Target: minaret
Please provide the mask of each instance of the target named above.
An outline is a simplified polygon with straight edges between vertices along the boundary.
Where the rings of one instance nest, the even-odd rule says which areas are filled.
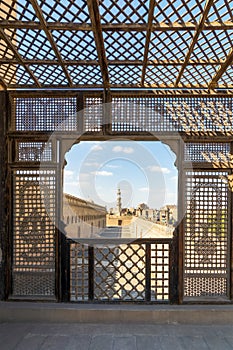
[[[117,195],[117,215],[121,215],[122,204],[121,201],[121,193],[120,188],[118,188]]]

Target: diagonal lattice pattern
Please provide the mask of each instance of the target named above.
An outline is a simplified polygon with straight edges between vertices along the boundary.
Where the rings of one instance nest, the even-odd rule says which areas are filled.
[[[191,56],[191,59],[196,60],[213,60],[217,63],[224,59],[227,55],[231,47],[232,37],[232,30],[227,30],[225,31],[221,30],[216,31],[206,31],[201,33],[199,39]]]
[[[109,23],[107,22],[114,23],[146,23],[147,21],[149,4],[149,0],[118,0],[114,1],[108,0],[101,0],[100,3],[100,11],[101,19],[102,23]]]
[[[116,31],[112,32],[104,32],[103,35],[105,43],[106,53],[108,60],[142,60],[144,51],[145,39],[146,37],[145,32],[133,32]]]
[[[206,0],[199,0],[201,1],[195,0],[196,1],[191,0],[181,1],[177,0],[173,1],[159,0],[155,9],[154,20],[159,23],[162,22],[170,23],[175,22],[181,23],[186,22],[198,23],[200,17],[203,11]]]
[[[208,89],[211,93],[216,88],[232,89],[233,85],[231,77],[233,23],[233,0],[161,0],[157,1],[141,0],[63,0],[1,0],[0,5],[0,78],[3,88],[46,88],[50,87],[89,88],[122,88],[154,87],[158,89],[168,88],[178,92],[177,88],[196,89]]]
[[[38,60],[49,59],[54,60],[57,58],[52,50],[50,43],[48,42],[46,37],[43,31],[39,30],[34,31],[30,30],[31,29],[27,30],[23,29],[25,30],[17,31],[17,41],[19,37],[20,38],[22,39],[20,45],[18,45],[18,50],[21,56],[26,59],[34,59]]]
[[[66,0],[62,1],[53,0],[49,1],[43,0],[39,0],[38,2],[46,21],[51,22],[49,21],[60,22],[82,22],[84,23],[90,21],[86,1],[84,0],[72,1]]]
[[[166,239],[163,243],[160,239],[146,242],[135,242],[117,245],[114,243],[105,245],[99,243],[91,247],[81,243],[70,241],[70,296],[71,300],[76,302],[92,300],[104,302],[135,301],[141,302],[145,301],[158,302],[167,302],[170,298],[170,278],[171,272],[169,271],[171,251],[171,239]]]
[[[210,11],[207,19],[209,22],[214,21],[219,21],[217,22],[226,21],[231,21],[233,20],[233,16],[232,11],[233,1],[231,0],[216,0],[213,5]]]
[[[96,257],[94,274],[95,294],[95,299],[99,300],[104,299],[138,300],[143,300],[145,297],[145,245],[134,245],[129,246],[123,245],[113,248],[105,247],[107,248],[95,248],[95,257]]]
[[[94,41],[93,33],[89,31],[54,31],[52,32],[55,42],[56,42],[62,56],[66,60],[76,60],[80,61],[85,60],[97,60],[97,54]]]
[[[163,33],[155,32],[152,34],[151,39],[149,50],[149,60],[184,60],[186,52],[187,52],[190,42],[192,38],[192,32],[187,31],[183,31],[182,33],[175,31],[168,32],[161,32]]]

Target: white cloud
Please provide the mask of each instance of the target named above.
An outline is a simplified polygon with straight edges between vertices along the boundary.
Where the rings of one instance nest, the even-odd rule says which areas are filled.
[[[149,166],[148,169],[152,172],[161,172],[165,174],[169,174],[170,172],[171,171],[167,168],[158,166]]]
[[[130,147],[114,146],[112,150],[112,151],[117,153],[118,152],[127,153],[125,154],[130,154],[134,152],[134,149],[131,147]]]
[[[148,192],[149,190],[149,188],[147,187],[146,187],[139,188],[139,191],[142,192]]]
[[[91,167],[98,167],[99,165],[99,163],[95,162],[88,162],[84,163],[84,166]]]
[[[122,167],[119,165],[113,165],[109,164],[111,165],[106,165],[107,168],[115,169],[120,168]]]
[[[64,169],[64,176],[67,178],[72,178],[74,174],[74,171],[70,170]]]
[[[101,145],[97,144],[95,144],[92,148],[91,146],[91,151],[99,151],[103,150],[103,147]]]
[[[102,170],[104,171],[96,171],[91,173],[98,176],[111,176],[114,174],[111,172],[106,171]]]

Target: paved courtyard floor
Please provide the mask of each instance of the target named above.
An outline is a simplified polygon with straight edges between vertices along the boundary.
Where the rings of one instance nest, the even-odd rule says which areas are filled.
[[[62,324],[46,323],[14,323],[0,323],[0,349],[5,350],[94,350],[178,350],[182,349],[192,350],[197,349],[226,350],[233,349],[233,325],[182,325],[178,324],[170,325],[130,324],[114,324],[66,323]]]

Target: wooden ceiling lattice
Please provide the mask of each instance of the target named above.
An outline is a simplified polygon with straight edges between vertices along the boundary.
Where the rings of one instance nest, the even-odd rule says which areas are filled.
[[[204,89],[211,91],[218,89],[233,90],[232,76],[233,54],[233,0],[66,0],[0,0],[0,85],[6,89],[33,88],[146,88],[177,91],[177,89]]]

